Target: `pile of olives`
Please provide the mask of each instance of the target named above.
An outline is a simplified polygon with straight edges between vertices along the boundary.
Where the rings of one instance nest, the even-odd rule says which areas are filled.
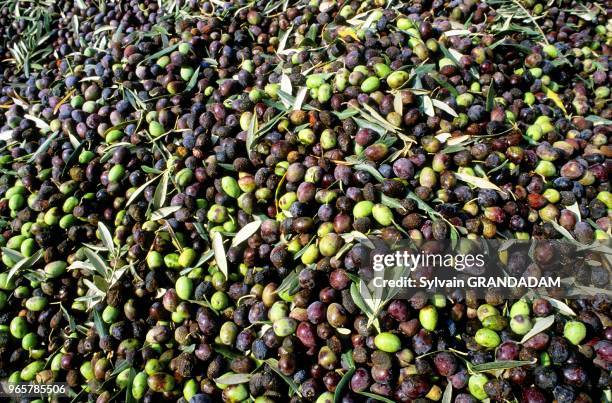
[[[276,402],[474,402],[478,401],[593,402],[612,400],[612,343],[610,259],[600,258],[593,265],[577,258],[572,275],[584,285],[575,295],[532,295],[508,299],[491,290],[484,297],[468,290],[413,295],[408,299],[390,298],[373,310],[355,291],[368,276],[369,238],[387,243],[497,239],[539,242],[534,264],[527,266],[521,254],[510,255],[507,268],[516,276],[546,272],[557,253],[547,242],[565,242],[583,251],[610,254],[612,195],[610,186],[612,119],[610,97],[612,29],[610,4],[572,0],[416,0],[408,3],[394,0],[140,1],[117,2],[88,0],[27,3],[9,0],[0,3],[0,380],[43,383],[66,382],[72,401]],[[63,398],[43,395],[41,401]]]

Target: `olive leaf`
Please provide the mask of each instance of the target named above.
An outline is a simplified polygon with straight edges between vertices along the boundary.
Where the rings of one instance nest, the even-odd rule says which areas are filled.
[[[457,117],[458,115],[455,110],[451,108],[448,104],[442,101],[436,99],[432,99],[431,101],[433,105],[434,106],[442,110],[450,115],[454,117]]]
[[[403,113],[403,107],[402,96],[401,92],[397,92],[394,97],[393,105],[394,109],[394,110],[397,114],[402,115]]]
[[[113,255],[115,255],[115,247],[112,236],[109,230],[103,222],[99,221],[98,224],[98,229],[101,240],[104,245],[109,252]]]
[[[136,370],[134,368],[130,368],[129,373],[128,381],[126,387],[126,391],[125,402],[128,403],[136,403],[137,401],[132,394],[132,389],[135,377],[137,374]]]
[[[342,400],[343,391],[346,387],[349,382],[355,371],[355,367],[350,367],[342,377],[338,383],[334,392],[334,403],[340,403]]]
[[[498,361],[485,363],[476,365],[470,364],[470,367],[473,372],[485,372],[516,368],[527,365],[532,365],[537,361],[521,361],[509,360],[507,361]]]
[[[353,301],[358,308],[367,315],[368,315],[372,314],[369,308],[366,304],[360,291],[359,286],[357,283],[353,282],[350,287],[350,294]]]
[[[601,125],[612,125],[612,120],[608,119],[595,115],[590,115],[585,118],[585,119],[593,123],[594,126]]]
[[[384,178],[380,172],[374,167],[368,164],[358,164],[353,167],[357,170],[363,171],[367,172],[380,182],[384,182]]]
[[[161,181],[156,188],[154,193],[153,202],[153,206],[155,210],[159,210],[164,204],[166,200],[168,183],[169,183],[169,177],[170,175],[168,171],[165,171],[162,175]]]
[[[228,271],[228,267],[224,248],[222,235],[218,232],[214,232],[212,235],[212,242],[214,253],[216,263],[220,270],[224,275],[226,279],[229,278]]]
[[[401,203],[398,199],[387,196],[383,193],[381,196],[381,203],[386,206],[392,208],[394,208],[400,210],[405,210]]]
[[[379,401],[386,403],[395,403],[395,401],[383,396],[369,392],[361,391],[363,392],[356,392],[359,394],[366,397]]]
[[[36,126],[43,134],[48,132],[52,130],[51,129],[48,123],[37,117],[33,115],[29,114],[25,114],[24,117],[25,118],[35,123]],[[49,144],[50,146],[50,141],[46,146],[48,148]]]
[[[97,273],[105,279],[108,275],[109,269],[99,255],[94,252],[88,248],[83,248],[84,253],[87,258],[89,262]]]
[[[452,397],[453,389],[452,384],[449,380],[446,387],[442,397],[441,403],[452,403]]]
[[[18,273],[21,269],[27,269],[33,266],[42,256],[42,249],[38,249],[32,256],[19,260],[10,270],[7,275],[6,282],[10,281],[14,275]]]
[[[232,241],[231,247],[234,247],[239,245],[249,239],[252,235],[256,233],[260,227],[263,222],[259,220],[255,220],[247,224],[238,231]]]
[[[546,97],[552,100],[563,112],[566,117],[568,114],[566,109],[561,99],[557,93],[551,89],[545,86],[542,87],[545,91]]]
[[[185,92],[189,92],[190,91],[194,88],[197,83],[200,69],[200,67],[198,67],[192,74],[188,83],[185,89]]]
[[[282,293],[286,293],[291,295],[298,291],[300,287],[299,284],[299,274],[295,271],[290,272],[283,280],[280,285],[275,291],[276,294]]]
[[[151,220],[160,220],[177,211],[180,210],[181,206],[169,206],[167,207],[163,207],[157,210],[151,214]]]
[[[561,313],[567,316],[576,316],[576,314],[568,305],[563,302],[556,299],[550,297],[544,296],[543,298],[545,299],[555,308]]]
[[[281,36],[282,35],[277,48],[276,53],[282,53],[285,49],[287,42],[288,39],[293,29],[294,25],[290,25],[286,32],[282,32]]]
[[[295,100],[293,104],[293,110],[301,110],[301,108],[305,99],[308,89],[307,87],[300,87],[297,93]]]
[[[275,358],[270,358],[265,360],[269,367],[281,377],[289,387],[289,396],[296,394],[301,397],[297,384],[290,378],[285,375],[279,370],[278,366],[278,362]]]
[[[555,229],[558,232],[567,240],[575,244],[579,244],[568,230],[553,220],[550,221],[550,223]]]
[[[566,208],[575,214],[577,218],[577,221],[582,221],[581,213],[577,202],[575,202],[575,203],[569,206],[566,206]]]
[[[455,87],[454,87],[444,79],[440,77],[438,76],[440,75],[431,74],[430,77],[431,77],[441,86],[446,89],[449,93],[455,97],[457,97],[459,94]]]
[[[488,112],[491,112],[494,106],[495,90],[493,81],[491,81],[491,82],[488,89],[486,99],[486,106],[485,110]]]
[[[59,132],[55,132],[48,137],[31,156],[26,162],[31,163],[36,160],[37,156],[46,152],[50,146],[53,141],[59,136]],[[24,115],[27,116],[29,115]]]
[[[239,384],[248,383],[251,379],[254,374],[246,373],[227,373],[213,380],[217,383],[224,385],[235,385]]]
[[[128,368],[131,367],[132,363],[129,363],[131,362],[127,360],[123,360],[115,367],[111,374],[111,377],[114,377]]]
[[[435,116],[435,112],[434,107],[432,100],[428,95],[424,95],[421,99],[422,99],[422,109],[424,113],[428,116],[432,117]]]
[[[467,183],[477,188],[490,189],[498,191],[505,194],[503,190],[496,185],[491,182],[487,179],[468,174],[456,172],[455,176],[457,179]]]
[[[341,120],[345,120],[359,114],[358,110],[354,108],[349,108],[341,112],[335,112],[337,111],[331,112],[337,117]]]
[[[465,145],[457,144],[455,145],[454,145],[446,147],[441,151],[439,152],[442,154],[450,154],[465,150],[468,148]]]
[[[61,312],[62,310],[63,315],[69,323],[69,327],[72,332],[74,332],[76,329],[76,323],[74,319],[70,313],[65,309],[61,303],[59,303]]]
[[[532,329],[526,334],[524,336],[520,342],[521,344],[525,342],[534,336],[544,331],[553,325],[555,318],[553,314],[544,318],[537,318]]]
[[[2,247],[1,249],[4,255],[6,255],[12,260],[16,262],[20,261],[20,260],[24,259],[24,256],[20,253],[12,249],[6,247]]]
[[[174,51],[174,50],[178,48],[179,44],[180,43],[177,43],[169,47],[165,47],[165,48],[155,53],[144,58],[138,65],[141,65],[146,63],[150,60],[158,59],[159,58]]]
[[[93,313],[94,324],[97,332],[100,337],[103,337],[108,335],[104,322],[103,322],[99,312],[96,310],[94,310]]]

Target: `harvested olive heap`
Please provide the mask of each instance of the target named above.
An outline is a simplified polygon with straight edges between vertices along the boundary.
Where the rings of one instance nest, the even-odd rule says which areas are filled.
[[[612,195],[610,191],[612,107],[610,101],[612,28],[610,3],[568,0],[417,0],[403,3],[396,0],[136,1],[4,1],[0,2],[0,378],[15,382],[67,382],[72,401],[291,402],[522,402],[598,402],[611,400],[612,336],[609,246]],[[608,252],[594,265],[571,260],[572,275],[581,281],[583,294],[567,297],[502,298],[494,289],[479,297],[469,291],[381,300],[363,298],[358,284],[368,278],[368,236],[390,243],[404,239],[459,242],[470,239],[540,240],[530,265],[524,255],[508,253],[512,274],[544,272],[559,255],[548,239]]]

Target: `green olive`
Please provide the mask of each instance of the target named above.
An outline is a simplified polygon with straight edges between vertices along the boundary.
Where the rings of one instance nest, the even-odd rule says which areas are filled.
[[[125,169],[122,165],[118,164],[113,166],[110,170],[108,174],[108,179],[111,183],[115,183],[121,181],[125,175]]]
[[[479,400],[485,400],[488,396],[484,389],[485,384],[488,382],[488,378],[483,374],[479,373],[477,374],[471,375],[468,381],[468,390],[473,396]]]
[[[377,335],[374,340],[375,345],[379,350],[384,351],[389,353],[393,353],[398,352],[401,348],[401,343],[400,338],[396,335],[392,333],[386,332],[382,332]]]
[[[501,342],[499,335],[494,331],[490,329],[485,328],[481,328],[476,332],[475,337],[475,341],[480,345],[486,348],[494,348],[498,346]]]
[[[578,345],[585,339],[586,335],[586,329],[585,325],[581,322],[577,321],[569,321],[565,324],[563,333],[564,337],[574,345]]]
[[[192,295],[194,286],[193,285],[193,280],[186,276],[182,276],[177,279],[175,284],[176,290],[178,297],[184,300],[189,300]]]
[[[389,226],[393,221],[393,214],[390,208],[382,204],[377,204],[372,207],[372,215],[376,221],[380,224],[384,226]]]
[[[427,330],[432,331],[436,329],[438,320],[438,313],[436,308],[432,305],[428,305],[420,309],[419,314],[419,320],[423,328]]]
[[[241,193],[240,188],[237,181],[232,177],[228,176],[221,178],[221,186],[224,192],[229,196],[233,198],[237,198]]]
[[[529,315],[530,313],[530,308],[528,303],[524,300],[519,300],[513,304],[510,310],[510,316],[511,318],[518,315]]]
[[[355,218],[361,218],[370,216],[374,207],[374,203],[368,200],[364,200],[359,202],[354,206],[353,210],[353,214]]]
[[[190,248],[183,248],[178,258],[178,265],[184,268],[191,267],[195,261],[197,254],[194,249]]]
[[[371,93],[379,89],[380,85],[380,80],[378,77],[372,76],[373,77],[369,77],[362,82],[361,87],[360,87],[363,92],[367,93]]]

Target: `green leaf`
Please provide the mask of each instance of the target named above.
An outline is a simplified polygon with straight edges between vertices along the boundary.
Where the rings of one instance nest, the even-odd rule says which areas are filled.
[[[24,258],[18,261],[10,270],[7,275],[6,282],[13,278],[13,276],[19,272],[20,270],[27,269],[33,266],[42,256],[42,249],[39,249],[31,256],[27,258]]]
[[[422,99],[422,109],[424,113],[428,116],[432,117],[435,116],[435,112],[432,100],[428,95],[424,95],[421,99]]]
[[[168,183],[169,183],[169,174],[168,170],[162,175],[162,179],[156,188],[154,194],[153,203],[153,207],[156,211],[162,208],[166,200]]]
[[[468,148],[464,145],[458,144],[450,146],[449,146],[440,151],[441,154],[450,154],[465,150]]]
[[[172,52],[179,47],[179,43],[177,43],[169,47],[163,49],[155,53],[144,58],[139,64],[140,65],[145,64],[150,60],[154,60],[158,59],[163,56]]]
[[[125,401],[127,403],[136,403],[137,401],[132,394],[132,388],[134,380],[135,377],[137,373],[135,369],[134,368],[130,368],[129,376],[126,388],[126,392]]]
[[[490,189],[495,190],[502,193],[506,193],[500,188],[496,185],[491,182],[487,179],[468,174],[456,172],[455,175],[457,179],[469,184],[477,188]]]
[[[252,235],[256,233],[260,227],[262,223],[260,220],[256,220],[249,223],[240,229],[236,234],[232,241],[232,247],[237,246],[249,239]]]
[[[170,206],[166,207],[163,207],[156,211],[152,213],[151,218],[153,220],[160,220],[177,211],[180,210],[181,206]]]
[[[561,313],[567,316],[576,316],[576,314],[568,305],[563,302],[553,298],[545,296],[542,297],[550,302],[549,303]]]
[[[358,110],[354,108],[349,108],[341,112],[335,112],[334,110],[333,114],[337,116],[340,120],[344,120],[359,114]]]
[[[383,193],[381,196],[381,203],[386,206],[392,208],[394,208],[398,210],[405,210],[401,203],[398,199],[387,196]]]
[[[491,81],[487,92],[486,103],[486,107],[485,109],[487,112],[491,112],[494,106],[495,90],[493,81]]]
[[[200,67],[198,67],[194,72],[190,78],[190,79],[185,89],[185,92],[189,92],[190,91],[194,88],[198,81],[199,71],[200,71]]]
[[[440,216],[440,213],[437,212],[415,194],[411,191],[410,190],[406,196],[406,197],[415,201],[420,209],[424,211],[432,218],[436,217],[436,218]]]
[[[384,178],[380,172],[374,167],[370,165],[363,163],[365,164],[358,164],[354,166],[355,169],[367,172],[373,176],[374,178],[380,182],[384,182]]]
[[[98,229],[102,242],[109,252],[113,255],[115,254],[115,247],[112,236],[109,230],[106,226],[102,221],[98,221]]]
[[[254,374],[248,373],[227,373],[213,380],[217,383],[224,385],[234,385],[248,383]]]
[[[434,106],[450,115],[457,118],[458,114],[449,105],[442,101],[435,99],[430,100],[433,104],[433,106]]]
[[[472,372],[486,372],[500,370],[516,368],[523,366],[530,365],[534,364],[534,361],[517,361],[510,360],[506,361],[502,361],[490,362],[482,364],[475,365],[471,365]]]
[[[24,256],[20,253],[14,250],[5,247],[1,247],[2,253],[6,255],[11,259],[16,262],[18,262],[23,259],[24,259]]]
[[[276,294],[283,293],[287,293],[288,295],[292,295],[300,289],[299,282],[299,274],[295,271],[290,272],[283,280],[280,285],[275,291]]]
[[[343,400],[342,399],[343,392],[349,382],[355,371],[355,367],[349,368],[338,383],[335,390],[334,395],[334,403],[339,403]]]
[[[603,118],[603,117],[598,116],[594,115],[590,115],[585,118],[585,119],[592,122],[594,126],[601,125],[612,125],[612,120]]]
[[[47,151],[53,141],[58,137],[59,133],[60,132],[56,132],[47,137],[47,138],[32,155],[26,162],[30,163],[36,160],[37,156]]]
[[[455,97],[457,97],[459,94],[455,87],[454,87],[449,83],[443,79],[436,75],[430,75],[438,84],[446,89],[449,93]]]
[[[134,191],[126,203],[126,206],[129,206],[144,190],[156,180],[160,177],[158,176],[157,176],[152,179],[146,182]]]
[[[69,323],[69,327],[72,333],[73,332],[76,330],[76,323],[74,319],[70,313],[65,309],[61,303],[60,304],[60,310],[62,311],[63,315]]]
[[[371,313],[371,311],[365,302],[359,288],[359,284],[353,282],[350,287],[350,294],[353,301],[362,312],[367,313],[365,314]]]
[[[214,253],[216,263],[220,270],[224,275],[227,280],[229,277],[228,272],[228,268],[225,251],[223,243],[223,239],[222,235],[218,232],[214,232],[212,236],[212,242]]]
[[[102,277],[106,279],[108,275],[109,268],[107,267],[105,263],[100,257],[100,256],[88,248],[83,248],[84,253],[88,260],[91,264],[96,272]]]
[[[265,361],[273,371],[277,373],[285,382],[289,388],[289,396],[296,394],[301,397],[298,387],[293,380],[289,378],[280,371],[278,367],[278,362],[275,358],[270,358]]]
[[[444,393],[442,397],[441,403],[452,403],[452,399],[453,387],[451,382],[449,381],[445,389]]]
[[[573,243],[578,244],[579,244],[573,237],[569,231],[565,228],[556,222],[551,220],[550,223],[555,229],[558,232],[567,240]]]
[[[224,357],[225,358],[230,360],[234,359],[238,357],[242,357],[244,355],[235,352],[231,350],[227,347],[222,345],[216,344],[213,345],[213,350]]]
[[[358,394],[371,398],[375,400],[380,401],[384,403],[395,403],[395,401],[383,396],[376,394],[368,392],[358,392]]]
[[[94,324],[97,332],[99,336],[103,337],[108,335],[108,333],[105,325],[98,311],[94,309],[93,314]]]
[[[125,361],[121,361],[121,363],[115,367],[111,374],[111,377],[113,377],[124,371],[126,369],[130,367],[131,367],[132,363],[131,363],[127,360],[123,360]]]
[[[526,334],[525,334],[520,342],[521,344],[525,342],[534,336],[544,331],[554,324],[555,316],[551,315],[544,318],[537,318],[532,329]]]

